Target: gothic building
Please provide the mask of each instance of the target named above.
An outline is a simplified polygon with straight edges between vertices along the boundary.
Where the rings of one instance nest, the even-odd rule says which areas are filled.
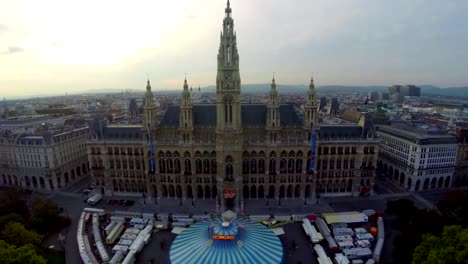
[[[116,133],[126,142],[128,138],[141,136],[141,144],[145,157],[142,165],[140,147],[136,146],[133,140],[127,143],[133,152],[138,148],[139,170],[131,172],[114,169],[106,170],[104,179],[95,182],[103,187],[108,195],[135,193],[146,197],[148,203],[167,198],[195,201],[199,199],[212,199],[220,209],[242,209],[247,199],[269,199],[279,202],[283,199],[311,199],[318,193],[325,195],[359,195],[362,186],[372,187],[375,174],[373,167],[376,163],[378,143],[368,119],[357,125],[319,127],[314,81],[310,80],[303,118],[292,105],[281,104],[273,77],[268,104],[241,104],[241,78],[236,34],[228,0],[223,23],[217,59],[216,104],[198,104],[193,102],[187,79],[184,80],[181,102],[178,106],[169,106],[159,120],[158,115],[160,110],[155,104],[149,80],[145,97],[142,133],[136,133],[134,127],[109,127],[91,143],[94,148],[103,147],[102,152],[106,151],[105,139]],[[116,164],[117,159],[121,165],[123,157],[103,153],[100,159],[104,160],[103,164]],[[314,128],[317,136],[316,149],[311,153],[311,132]],[[109,151],[120,148],[113,144]],[[310,170],[313,161],[316,169]],[[129,175],[139,175],[132,179]]]

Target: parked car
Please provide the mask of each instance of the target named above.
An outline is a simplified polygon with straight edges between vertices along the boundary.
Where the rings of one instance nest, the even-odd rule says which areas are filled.
[[[109,200],[108,203],[108,205],[116,205],[120,202],[118,200],[112,199],[114,200]]]

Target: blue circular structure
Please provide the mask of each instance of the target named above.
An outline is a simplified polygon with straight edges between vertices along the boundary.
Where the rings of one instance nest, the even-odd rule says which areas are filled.
[[[283,248],[280,239],[269,229],[266,226],[242,217],[237,217],[230,220],[223,220],[219,218],[211,220],[206,220],[195,224],[188,228],[178,235],[172,244],[170,251],[170,264],[209,264],[259,263],[278,264],[283,263]]]

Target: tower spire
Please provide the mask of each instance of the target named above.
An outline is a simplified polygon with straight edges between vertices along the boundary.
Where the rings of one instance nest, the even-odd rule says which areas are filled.
[[[147,91],[151,91],[151,87],[149,77],[148,75],[146,90],[147,88]]]
[[[184,86],[183,84],[184,91],[187,90],[188,92],[188,85],[186,75],[185,73]]]
[[[231,1],[227,0],[227,6],[225,10],[226,16],[228,16],[229,17],[231,12],[230,3],[230,2]]]

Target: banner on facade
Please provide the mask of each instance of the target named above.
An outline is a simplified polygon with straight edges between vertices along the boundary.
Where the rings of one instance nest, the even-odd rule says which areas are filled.
[[[224,198],[227,199],[231,199],[235,198],[235,191],[233,190],[224,190]]]

